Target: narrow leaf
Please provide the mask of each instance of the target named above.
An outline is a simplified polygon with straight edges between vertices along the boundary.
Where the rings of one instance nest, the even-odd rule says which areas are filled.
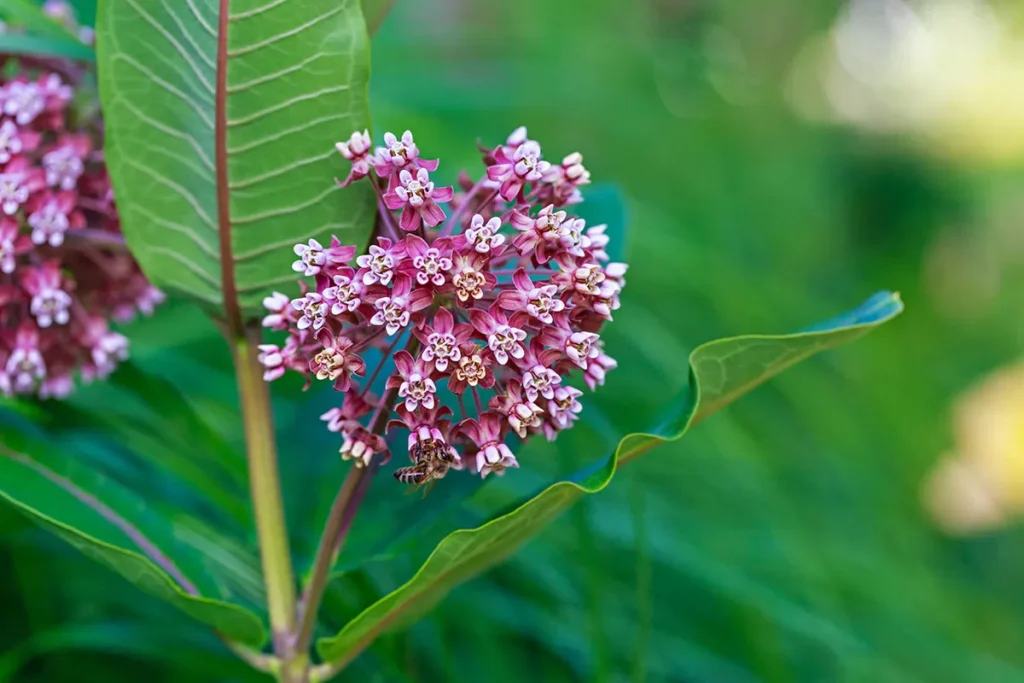
[[[95,59],[95,52],[62,25],[44,13],[40,4],[27,0],[4,0],[0,5],[0,19],[9,27],[0,34],[0,53],[15,54],[49,57],[60,57],[73,60],[90,61]]]
[[[9,33],[0,33],[0,53],[37,56],[42,57],[57,57],[75,60],[92,61],[95,57],[94,51],[85,44],[78,41],[71,37],[40,37],[29,35]]]
[[[720,409],[788,367],[816,353],[852,341],[902,312],[902,304],[896,294],[880,293],[850,313],[806,331],[790,335],[745,336],[715,341],[700,346],[690,354],[690,385],[661,426],[648,434],[632,434],[622,439],[615,452],[597,469],[583,472],[572,481],[559,482],[512,511],[474,529],[457,531],[443,540],[411,580],[366,609],[335,636],[318,641],[318,651],[332,671],[346,665],[382,633],[428,611],[454,587],[508,557],[585,493],[595,493],[607,486],[620,463],[627,462],[659,444],[680,438],[689,426]]]
[[[210,626],[229,638],[253,647],[260,647],[267,637],[260,618],[240,606],[200,595],[199,583],[209,581],[209,577],[186,574],[178,564],[144,532],[114,508],[70,479],[43,465],[40,461],[5,446],[0,446],[0,497],[40,525],[64,540],[88,557],[110,568],[143,590],[170,603],[192,618]],[[5,438],[11,434],[5,428]]]
[[[368,40],[359,0],[190,0],[186,2],[150,2],[142,0],[101,0],[97,30],[100,91],[107,124],[107,157],[128,244],[150,279],[165,291],[190,297],[237,330],[242,322],[259,314],[263,297],[294,280],[292,245],[314,238],[326,244],[333,233],[347,243],[365,244],[372,229],[375,202],[368,185],[340,192],[333,179],[346,171],[344,162],[334,149],[334,142],[368,126],[367,86],[369,74]]]

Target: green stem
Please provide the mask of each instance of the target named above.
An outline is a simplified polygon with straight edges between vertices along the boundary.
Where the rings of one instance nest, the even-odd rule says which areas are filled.
[[[261,329],[251,326],[246,328],[244,336],[233,341],[245,435],[251,492],[266,589],[275,652],[281,661],[282,681],[304,681],[309,658],[295,651],[293,638],[296,610],[295,582],[292,566],[279,477],[271,408],[268,389],[262,378],[262,368],[257,357]],[[298,658],[302,660],[302,677],[295,677]]]
[[[308,652],[311,643],[321,601],[333,567],[351,526],[374,475],[382,464],[382,458],[376,454],[364,468],[351,467],[333,503],[323,532],[321,536],[310,576],[299,605],[299,615],[300,625],[295,643],[297,651]],[[386,391],[369,421],[368,431],[373,434],[383,435],[390,415],[397,399],[397,387]],[[314,682],[330,669],[325,665],[320,665],[309,672]],[[419,347],[419,340],[411,334],[405,349],[414,355]],[[391,355],[398,338],[386,355]],[[333,671],[330,676],[336,675],[337,671]],[[366,386],[370,386],[372,379]]]
[[[296,649],[303,652],[309,650],[321,600],[330,578],[330,572],[338,556],[373,475],[380,466],[380,458],[376,457],[365,467],[351,467],[333,503],[319,543],[310,577],[299,604],[299,616],[300,624],[296,641]]]

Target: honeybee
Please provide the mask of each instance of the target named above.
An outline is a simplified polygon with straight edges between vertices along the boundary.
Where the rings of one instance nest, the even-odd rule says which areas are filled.
[[[394,476],[399,482],[411,485],[410,492],[422,489],[424,498],[430,492],[437,480],[445,476],[450,466],[450,462],[446,462],[440,459],[424,458],[412,466],[400,468],[394,472]]]

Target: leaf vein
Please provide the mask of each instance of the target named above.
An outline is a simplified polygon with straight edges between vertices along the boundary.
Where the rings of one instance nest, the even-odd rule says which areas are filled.
[[[327,53],[319,52],[303,60],[299,63],[285,68],[278,71],[263,75],[241,84],[227,87],[227,92],[233,94],[245,91],[262,84],[269,82],[285,76],[291,73],[301,70],[311,63],[323,57],[342,56],[342,53]]]
[[[296,212],[317,204],[331,194],[339,189],[337,186],[332,186],[308,200],[294,205],[266,211],[238,218],[233,219],[232,223],[236,225],[241,225],[260,221],[269,218]]]
[[[234,58],[255,52],[279,41],[299,34],[308,29],[324,21],[346,9],[346,3],[339,3],[338,6],[315,18],[303,24],[292,29],[270,37],[264,40],[228,53],[228,58]]]
[[[128,4],[149,24],[166,40],[173,46],[186,62],[196,76],[203,84],[206,89],[212,93],[214,90],[212,85],[203,74],[199,66],[195,63],[181,44],[162,26],[134,0],[127,0]]]
[[[229,148],[227,151],[229,155],[239,154],[256,149],[265,145],[279,140],[290,135],[307,131],[311,128],[322,123],[351,118],[351,112],[345,113],[321,117],[307,121],[300,125],[278,131],[268,136],[253,141],[235,148]]]
[[[216,38],[217,35],[214,29],[206,20],[195,5],[193,0],[186,0],[187,3],[196,20],[208,34]]]
[[[213,120],[202,108],[199,104],[195,102],[185,93],[161,78],[133,58],[123,53],[119,53],[113,56],[114,61],[120,60],[136,69],[143,74],[153,83],[178,98],[191,107],[207,126],[212,130],[213,128]]]
[[[182,186],[145,165],[138,162],[130,158],[126,158],[126,163],[152,178],[155,181],[180,195],[184,199],[191,205],[193,209],[202,221],[207,224],[210,229],[216,231],[217,229],[215,224],[199,202],[191,193]]]
[[[272,113],[276,112],[307,100],[314,99],[325,95],[349,90],[350,86],[346,85],[340,85],[321,89],[310,93],[305,93],[253,113],[247,116],[235,119],[230,119],[226,122],[228,127],[233,127],[250,123]]]
[[[299,168],[325,160],[337,153],[333,150],[326,153],[298,160],[286,165],[259,175],[250,178],[245,180],[229,183],[230,189],[242,189],[288,173]]]

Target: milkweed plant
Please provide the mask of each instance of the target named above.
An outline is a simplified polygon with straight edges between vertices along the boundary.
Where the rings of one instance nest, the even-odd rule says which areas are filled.
[[[394,457],[384,495],[397,502],[412,488],[416,504],[451,477],[476,477],[478,487],[514,470],[536,467],[530,440],[553,441],[587,417],[588,391],[599,390],[612,370],[616,310],[630,305],[623,254],[624,226],[617,215],[581,217],[593,181],[580,153],[532,139],[527,126],[480,150],[480,166],[453,177],[437,160],[433,140],[385,132],[375,146],[369,128],[369,35],[383,14],[375,2],[368,26],[358,0],[190,0],[186,3],[102,2],[95,29],[79,26],[69,3],[48,1],[34,17],[23,10],[0,33],[0,382],[6,412],[31,403],[42,414],[89,383],[116,377],[129,352],[133,316],[160,315],[164,298],[193,303],[215,321],[233,354],[254,524],[265,594],[263,606],[242,605],[217,577],[197,574],[86,481],[48,468],[47,461],[0,436],[0,496],[134,582],[208,627],[245,663],[289,683],[331,679],[407,613],[434,605],[446,591],[506,556],[579,498],[607,486],[615,470],[801,358],[861,335],[900,312],[899,297],[884,292],[851,313],[793,335],[734,337],[695,349],[683,395],[665,403],[667,416],[644,434],[624,434],[614,454],[596,454],[588,470],[542,491],[476,529],[458,530],[444,539],[415,576],[332,633],[323,623],[323,596],[372,479]],[[326,412],[299,412],[306,435],[322,428],[334,444],[337,475],[304,483],[335,494],[315,554],[299,581],[283,500],[308,494],[282,486],[270,393],[289,372],[305,378],[304,391],[333,396]],[[53,497],[67,495],[119,533],[102,542],[69,512],[48,508],[26,481],[38,474]],[[599,145],[586,156],[605,167]],[[163,411],[167,397],[149,398]],[[641,263],[630,278],[645,277]]]

